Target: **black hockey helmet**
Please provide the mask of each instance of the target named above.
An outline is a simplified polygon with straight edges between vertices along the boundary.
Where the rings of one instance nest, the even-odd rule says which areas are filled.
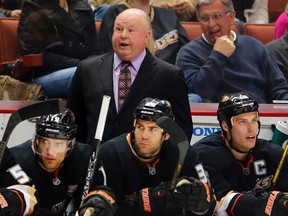
[[[172,108],[170,102],[166,100],[162,100],[148,97],[144,99],[143,99],[135,109],[134,112],[134,118],[135,120],[140,119],[156,122],[159,117],[166,116],[172,118],[174,121],[174,116],[172,110]]]
[[[217,118],[221,126],[221,121],[226,121],[230,129],[232,127],[231,122],[231,118],[234,116],[245,113],[251,112],[255,112],[259,113],[258,108],[259,106],[257,102],[248,94],[244,92],[237,92],[239,93],[226,94],[222,97],[219,103],[218,109],[217,112]]]
[[[36,124],[36,136],[37,136],[60,139],[67,139],[68,141],[68,146],[72,148],[75,142],[76,130],[76,124],[74,123],[75,119],[73,112],[66,108],[63,112],[40,117]]]

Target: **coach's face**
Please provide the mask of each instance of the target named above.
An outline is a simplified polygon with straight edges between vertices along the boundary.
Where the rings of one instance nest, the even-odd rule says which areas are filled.
[[[150,35],[150,25],[145,17],[146,15],[143,11],[136,9],[128,9],[123,12],[119,14],[115,21],[113,34],[112,38],[112,42],[113,48],[116,53],[121,60],[131,61],[132,60],[139,56],[141,52],[143,52],[148,42]]]

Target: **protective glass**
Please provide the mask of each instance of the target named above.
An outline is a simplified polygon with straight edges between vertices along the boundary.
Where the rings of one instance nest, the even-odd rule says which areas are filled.
[[[70,148],[68,146],[68,141],[65,139],[56,139],[43,137],[39,136],[35,141],[34,147],[34,151],[38,154],[45,157],[53,159],[55,159],[58,157],[56,156],[61,156],[67,152]]]

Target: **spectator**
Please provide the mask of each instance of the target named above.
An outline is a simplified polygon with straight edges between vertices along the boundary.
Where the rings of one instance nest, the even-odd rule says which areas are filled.
[[[43,66],[35,68],[31,76],[32,81],[43,86],[45,94],[49,97],[67,97],[71,82],[77,66],[80,60],[84,59],[94,54],[98,53],[97,41],[94,17],[92,15],[92,11],[88,4],[83,1],[77,0],[73,1],[53,1],[31,0],[26,0],[23,6],[22,15],[19,22],[18,30],[19,42],[24,54],[41,53],[44,55]]]
[[[141,10],[134,8],[124,10],[115,20],[114,31],[112,41],[114,51],[92,58],[83,61],[79,64],[73,80],[71,91],[67,103],[68,107],[75,113],[77,128],[78,126],[77,140],[81,142],[91,143],[94,138],[96,126],[99,117],[100,107],[103,95],[108,95],[112,97],[104,131],[103,142],[104,142],[123,133],[128,132],[132,129],[133,118],[131,114],[139,102],[146,97],[154,97],[169,100],[173,106],[176,121],[183,129],[190,141],[193,130],[189,103],[187,93],[187,88],[183,73],[180,69],[151,55],[146,46],[150,36],[151,32],[150,20],[146,13]],[[132,77],[127,79],[131,84],[129,93],[125,93],[126,97],[118,96],[118,86],[121,68],[122,68],[122,61],[130,61],[130,65],[127,70]],[[118,99],[124,100],[124,104],[120,107]]]
[[[288,28],[288,4],[287,2],[285,9],[285,11],[281,13],[279,17],[277,19],[275,24],[275,28],[274,33],[273,40],[277,39],[284,35]]]
[[[1,161],[0,170],[0,200],[1,205],[0,206],[0,215],[5,215],[9,216],[18,215],[22,216],[27,215],[31,215],[34,210],[34,207],[37,202],[35,195],[35,190],[32,186],[31,180],[18,164],[15,161],[8,148],[4,148],[4,153],[3,157]]]
[[[103,4],[97,5],[97,2],[94,0],[88,0],[88,2],[90,5],[92,9],[94,14],[95,20],[102,20],[107,10],[107,9],[111,6],[107,4]]]
[[[268,0],[240,0],[242,1],[236,0],[232,0],[236,13],[236,18],[240,21],[247,23],[261,24],[265,24],[269,23],[268,6]]]
[[[111,5],[115,5],[120,3],[124,0],[94,0],[96,4],[96,5],[107,4],[111,6]]]
[[[109,52],[113,49],[111,41],[113,30],[114,22],[117,15],[123,11],[129,8],[134,8],[141,9],[149,15],[151,21],[153,36],[156,42],[151,41],[148,47],[151,52],[161,59],[170,63],[175,64],[176,55],[181,47],[185,44],[189,42],[188,36],[185,30],[180,23],[174,11],[170,9],[154,7],[150,5],[150,1],[148,0],[140,1],[142,0],[129,0],[122,4],[111,6],[107,11],[102,21],[99,35],[99,39],[101,42],[101,50],[105,52]]]
[[[284,75],[287,81],[288,81],[288,33],[286,30],[286,33],[280,38],[276,40],[272,41],[265,45],[269,53],[272,55],[276,62],[278,66]]]
[[[194,15],[195,10],[196,0],[151,0],[152,5],[158,7],[173,9],[176,13],[180,21],[192,21],[192,19]]]
[[[260,103],[272,103],[273,100],[288,100],[288,85],[286,79],[266,50],[263,44],[255,38],[243,35],[237,35],[231,30],[231,26],[234,22],[235,14],[231,0],[199,0],[196,6],[196,12],[203,34],[199,37],[186,45],[179,51],[176,64],[183,70],[190,93],[198,94],[202,98],[204,102],[218,102],[223,94],[244,90],[258,100]]]
[[[246,23],[261,24],[265,24],[269,23],[268,4],[268,0],[241,0],[243,1],[236,0],[232,0],[235,9],[236,15],[235,23],[238,25],[240,33],[243,34],[243,25]]]
[[[150,1],[151,5],[158,7],[167,8],[175,10],[176,13],[180,21],[191,21],[195,11],[195,4],[196,0],[152,0]],[[128,0],[92,0],[90,1],[94,1],[96,5],[107,4],[111,6],[111,5],[124,4],[124,3],[130,1]]]
[[[288,207],[286,204],[288,197],[279,191],[288,192],[288,186],[287,182],[288,172],[288,157],[287,155],[278,179],[274,181],[275,175],[283,150],[280,146],[271,144],[269,141],[258,138],[260,127],[258,104],[251,96],[244,92],[225,94],[220,100],[217,112],[217,116],[222,132],[217,132],[202,139],[193,145],[194,150],[198,153],[201,162],[209,174],[212,187],[214,188],[219,205],[216,211],[217,215],[254,216],[266,215],[275,216],[283,216],[288,214]]]
[[[186,215],[212,215],[215,205],[210,187],[207,184],[207,177],[202,167],[198,162],[197,155],[192,151],[192,147],[188,144],[188,149],[186,157],[180,177],[176,181],[176,192],[171,191],[171,182],[178,160],[178,146],[173,140],[175,137],[166,130],[157,125],[156,121],[163,116],[173,119],[174,118],[171,106],[169,101],[151,98],[145,98],[139,103],[134,112],[134,122],[132,132],[123,134],[101,145],[100,150],[101,154],[99,156],[105,165],[107,176],[107,185],[114,189],[119,207],[115,215],[120,216],[140,216],[144,215],[159,216],[175,216],[182,212],[182,208],[186,210]],[[92,203],[87,207],[93,207],[93,198],[86,201]],[[174,123],[171,119],[172,125],[168,125],[174,132]]]
[[[75,142],[76,126],[74,123],[74,115],[69,109],[57,114],[42,116],[36,124],[35,136],[33,140],[29,140],[22,144],[11,148],[12,153],[27,174],[32,178],[38,193],[38,204],[34,215],[46,215],[53,216],[65,215],[68,204],[73,198],[74,204],[74,208],[77,210],[81,200],[89,161],[92,149],[89,145]],[[110,188],[102,186],[105,179],[103,176],[102,178],[95,178],[92,187],[97,187],[99,193],[95,193],[98,203],[96,216],[112,216],[115,205],[115,198]],[[108,200],[102,194],[108,194],[112,199]],[[104,169],[101,170],[105,173]]]
[[[0,17],[17,17],[19,18],[21,14],[21,9],[23,4],[23,0],[3,0],[1,1],[0,2]]]

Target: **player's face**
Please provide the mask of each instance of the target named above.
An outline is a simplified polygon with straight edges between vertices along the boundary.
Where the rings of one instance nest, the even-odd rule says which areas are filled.
[[[233,10],[227,10],[227,9],[224,5],[221,0],[215,0],[210,4],[206,5],[202,5],[199,10],[198,19],[200,23],[202,31],[209,42],[214,44],[217,38],[221,37],[221,36],[225,35],[229,36],[230,34],[230,30],[231,26],[234,22],[235,16],[235,11]]]
[[[60,167],[64,160],[66,156],[67,151],[71,148],[68,147],[68,141],[64,139],[58,139],[43,137],[39,137],[36,141],[36,151],[40,156],[41,162],[42,164],[48,172],[52,172],[56,170],[59,166]]]
[[[259,118],[257,112],[249,112],[232,117],[231,121],[233,126],[232,127],[231,132],[233,145],[234,145],[243,151],[247,151],[254,147],[256,142],[258,131],[258,122]]]
[[[147,44],[150,34],[150,32],[145,24],[139,15],[131,13],[127,14],[121,14],[117,17],[115,21],[114,30],[112,38],[112,42],[115,53],[116,52],[120,59],[125,60],[132,60],[136,58],[141,52],[143,52]]]
[[[168,139],[167,135],[163,135],[163,131],[155,122],[147,121],[139,119],[136,124],[134,134],[135,132],[135,148],[138,154],[143,157],[149,158],[154,156],[160,152],[162,144],[166,139]]]

